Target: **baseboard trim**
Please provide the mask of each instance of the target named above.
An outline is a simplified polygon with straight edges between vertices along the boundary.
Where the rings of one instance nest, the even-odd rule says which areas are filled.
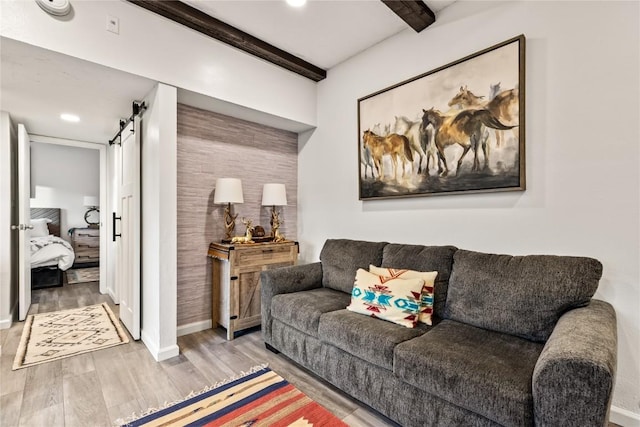
[[[160,362],[179,355],[179,348],[177,345],[173,345],[162,348],[159,348],[158,346],[150,336],[143,330],[141,333],[141,339],[151,354],[157,362]]]
[[[10,311],[9,316],[8,318],[2,319],[0,321],[0,329],[9,329],[12,325],[12,323],[16,320],[17,316],[16,314],[17,312],[19,302],[17,299]]]
[[[212,321],[210,320],[195,322],[183,325],[179,325],[177,328],[177,335],[178,337],[198,332],[212,328]]]
[[[179,355],[179,348],[176,344],[171,346],[165,347],[159,350],[156,358],[154,355],[155,360],[159,362],[175,357]]]
[[[107,294],[117,306],[118,304],[119,306],[119,302],[116,297],[112,289],[107,289]]]
[[[624,427],[640,427],[640,414],[635,413],[628,410],[612,406],[610,412],[610,422],[620,425]]]
[[[13,317],[11,313],[8,318],[2,319],[0,319],[0,329],[9,329],[12,325],[12,319]]]

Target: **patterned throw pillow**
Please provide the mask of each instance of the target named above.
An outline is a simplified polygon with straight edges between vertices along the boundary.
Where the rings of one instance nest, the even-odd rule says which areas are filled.
[[[404,279],[390,278],[370,273],[363,269],[357,269],[356,278],[352,292],[351,302],[347,309],[354,312],[367,315],[396,323],[411,328],[417,326],[421,294],[424,283],[423,279]]]
[[[410,279],[418,278],[424,280],[424,285],[422,290],[421,305],[419,316],[419,321],[428,325],[432,325],[432,318],[434,299],[434,284],[438,273],[436,271],[430,272],[421,272],[412,270],[385,268],[370,265],[369,272],[379,275],[391,278]]]

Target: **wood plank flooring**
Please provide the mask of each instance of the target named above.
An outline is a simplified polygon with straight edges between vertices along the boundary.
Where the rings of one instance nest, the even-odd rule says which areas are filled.
[[[266,363],[276,372],[351,426],[393,426],[393,423],[293,363],[282,355],[275,355],[264,348],[260,331],[251,332],[227,342],[224,329],[211,329],[179,338],[180,356],[159,363],[154,360],[142,342],[130,340],[130,343],[14,371],[11,368],[23,329],[23,322],[16,322],[10,329],[0,330],[0,427],[21,426],[112,426],[116,420],[183,398],[192,391],[197,391],[247,370],[254,366]],[[119,311],[108,296],[99,294],[97,281],[33,291],[30,315],[108,302],[115,314]]]
[[[192,391],[196,391],[264,363],[291,383],[351,426],[360,427],[371,426],[380,427],[396,425],[295,364],[285,357],[265,350],[260,331],[250,332],[230,342],[225,340],[226,332],[222,329],[211,329],[179,338],[180,355],[157,364],[141,341],[126,344],[14,371],[11,368],[23,329],[23,322],[16,322],[10,329],[0,330],[0,426],[56,427],[61,426],[112,426],[116,420],[183,398]],[[41,313],[107,302],[117,314],[119,309],[108,296],[99,294],[97,281],[34,291],[32,296],[33,304],[29,314]]]

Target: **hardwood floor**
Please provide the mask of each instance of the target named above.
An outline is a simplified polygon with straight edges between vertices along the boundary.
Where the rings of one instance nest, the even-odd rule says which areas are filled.
[[[179,338],[180,355],[157,364],[141,341],[126,344],[14,371],[10,370],[22,334],[23,322],[16,322],[10,329],[0,330],[0,426],[112,426],[116,420],[183,398],[192,391],[197,391],[247,370],[254,366],[266,363],[276,372],[351,426],[391,426],[395,424],[357,402],[327,383],[316,378],[281,355],[277,355],[265,349],[259,330],[247,333],[230,342],[226,341],[224,329],[211,329]],[[106,301],[117,314],[118,308],[108,296],[99,294],[97,282],[33,291],[30,315],[100,303]]]
[[[225,340],[226,332],[222,329],[211,329],[178,338],[181,355],[157,364],[141,341],[130,341],[130,343],[14,371],[11,368],[22,332],[23,322],[16,322],[10,329],[0,330],[0,427],[25,426],[33,427],[82,426],[112,426],[116,420],[183,398],[193,391],[199,391],[208,386],[264,363],[291,383],[351,426],[396,426],[394,423],[364,406],[324,381],[319,379],[281,355],[277,355],[265,349],[259,330],[247,333],[229,342]],[[108,296],[99,294],[97,282],[33,291],[30,315],[108,302],[115,314],[119,309]]]

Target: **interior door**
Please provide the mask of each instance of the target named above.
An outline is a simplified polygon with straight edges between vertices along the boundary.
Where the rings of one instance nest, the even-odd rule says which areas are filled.
[[[18,258],[19,272],[18,276],[19,284],[19,320],[25,320],[31,304],[31,280],[30,257],[30,231],[32,227],[30,224],[30,139],[28,134],[24,125],[18,123],[18,194],[18,224],[12,225],[12,229],[16,230],[19,234],[18,241]]]
[[[119,178],[119,209],[120,227],[116,229],[120,236],[117,242],[117,276],[119,283],[120,308],[119,312],[120,318],[134,339],[140,339],[140,230],[140,152],[141,144],[140,135],[141,131],[140,120],[137,116],[132,123],[122,132],[121,147],[118,151],[120,159]]]

